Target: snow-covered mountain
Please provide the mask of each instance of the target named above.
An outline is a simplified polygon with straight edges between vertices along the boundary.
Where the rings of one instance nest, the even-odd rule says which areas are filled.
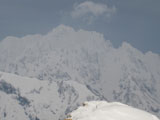
[[[17,76],[17,75],[0,72],[0,120],[53,120],[53,119],[57,120],[61,118],[62,119],[64,118],[66,114],[70,112],[79,106],[83,101],[88,100],[93,100],[91,99],[97,100],[100,98],[96,96],[91,92],[83,85],[74,81],[61,81],[57,82],[45,80],[43,81],[33,78],[29,78]]]
[[[90,101],[92,102],[88,102],[84,103],[87,105],[79,107],[78,109],[74,111],[70,114],[70,118],[66,118],[68,119],[77,120],[160,120],[157,117],[144,111],[137,109],[134,108],[124,104],[113,102],[114,103],[109,103],[105,101]]]
[[[77,31],[70,27],[61,25],[45,35],[29,35],[21,38],[13,37],[8,37],[0,42],[0,71],[16,74],[22,76],[39,79],[39,82],[48,81],[48,84],[52,82],[56,84],[62,83],[66,83],[69,81],[73,81],[82,85],[86,86],[86,88],[96,96],[109,101],[117,101],[142,109],[150,112],[160,117],[160,56],[151,52],[143,53],[133,47],[129,44],[124,42],[119,48],[114,48],[110,42],[104,39],[102,34],[93,31],[77,30]],[[31,83],[34,84],[39,84],[37,83]]]

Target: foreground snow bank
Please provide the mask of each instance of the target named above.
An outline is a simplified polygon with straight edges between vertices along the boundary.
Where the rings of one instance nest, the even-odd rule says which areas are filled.
[[[157,117],[147,112],[131,107],[130,106],[115,102],[109,103],[105,101],[93,101],[89,102],[86,102],[80,107],[76,110],[74,111],[69,115],[71,118],[67,118],[67,120],[100,120],[160,120]]]

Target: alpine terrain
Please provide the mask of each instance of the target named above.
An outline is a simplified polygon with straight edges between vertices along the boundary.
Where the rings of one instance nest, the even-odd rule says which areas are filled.
[[[0,119],[5,120],[56,120],[65,118],[65,115],[78,107],[83,101],[98,100],[105,100],[109,102],[114,101],[120,102],[149,112],[159,117],[160,117],[160,55],[151,52],[143,53],[125,42],[118,48],[113,47],[109,40],[105,40],[102,34],[93,31],[79,30],[74,30],[73,28],[63,25],[61,25],[45,35],[35,34],[37,35],[28,35],[21,38],[9,36],[0,42],[0,115]]]

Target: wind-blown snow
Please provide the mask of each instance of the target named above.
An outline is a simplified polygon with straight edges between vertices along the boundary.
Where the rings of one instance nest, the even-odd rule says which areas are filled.
[[[109,103],[105,101],[91,101],[93,102],[88,102],[84,103],[87,105],[78,108],[77,110],[73,111],[70,115],[72,120],[160,120],[157,117],[151,114],[141,110],[137,109],[134,108],[124,104],[113,102],[114,103]]]
[[[20,76],[23,76],[37,79],[35,83],[30,82],[29,84],[42,84],[42,81],[48,81],[44,83],[46,84],[52,82],[62,87],[64,89],[58,89],[61,91],[65,91],[65,88],[69,85],[64,85],[63,83],[67,84],[71,84],[70,80],[71,81],[82,85],[93,94],[98,97],[109,101],[118,101],[150,112],[160,117],[160,56],[151,52],[143,53],[125,42],[118,48],[114,48],[110,42],[104,39],[102,34],[93,31],[77,30],[77,31],[70,27],[61,25],[51,31],[45,35],[29,35],[21,38],[13,37],[8,37],[0,42],[0,71],[16,74]],[[77,92],[86,93],[78,89]],[[60,88],[55,85],[54,86],[55,90],[56,89]],[[66,103],[64,104],[70,106],[70,104]],[[21,84],[24,86],[25,82]],[[69,92],[65,94],[70,94]]]

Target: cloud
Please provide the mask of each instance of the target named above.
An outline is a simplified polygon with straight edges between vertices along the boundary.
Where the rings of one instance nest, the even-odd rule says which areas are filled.
[[[105,16],[110,17],[111,14],[115,13],[116,9],[115,6],[111,7],[107,7],[109,6],[107,4],[97,3],[90,1],[85,1],[85,2],[78,4],[74,5],[73,7],[73,11],[71,13],[72,18],[81,18],[83,17],[89,20],[92,19],[96,18],[100,16]]]

